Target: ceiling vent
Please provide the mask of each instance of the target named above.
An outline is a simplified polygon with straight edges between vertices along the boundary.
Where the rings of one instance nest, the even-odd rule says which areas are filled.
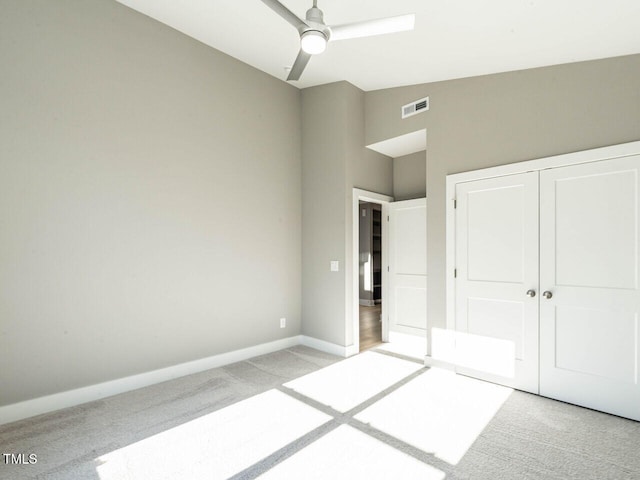
[[[409,104],[402,106],[401,111],[402,115],[402,119],[412,116],[425,111],[429,110],[429,96],[424,98],[420,99]]]

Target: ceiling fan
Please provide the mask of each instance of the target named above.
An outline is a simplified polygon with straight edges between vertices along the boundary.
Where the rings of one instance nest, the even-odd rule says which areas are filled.
[[[370,36],[411,30],[414,28],[415,14],[410,14],[384,18],[334,26],[329,26],[324,23],[323,12],[317,6],[317,0],[313,0],[313,5],[306,13],[305,20],[302,20],[277,0],[261,0],[267,6],[297,29],[300,36],[301,49],[287,77],[287,81],[298,80],[304,70],[312,55],[323,53],[329,41],[339,40]]]

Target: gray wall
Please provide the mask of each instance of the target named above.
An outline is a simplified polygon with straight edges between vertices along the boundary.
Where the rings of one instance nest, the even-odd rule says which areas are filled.
[[[302,151],[303,255],[302,310],[304,334],[345,347],[353,343],[353,331],[351,327],[352,299],[344,291],[351,287],[354,275],[352,263],[352,189],[355,187],[388,195],[393,193],[393,159],[364,148],[364,92],[345,81],[306,89],[302,90]],[[330,260],[339,260],[340,272],[330,272]]]
[[[0,405],[113,379],[299,334],[301,321],[301,234],[300,91],[110,0],[15,0],[2,2],[0,21],[0,360]],[[280,330],[278,319],[286,316],[288,328]]]
[[[445,180],[447,174],[471,170],[615,144],[640,140],[640,55],[629,56],[444,82],[368,92],[366,97],[366,145],[424,128],[427,128],[427,149],[428,235],[427,239],[428,265],[428,327],[445,327]],[[399,106],[428,95],[430,99],[430,111],[401,121],[398,114]]]
[[[426,196],[426,151],[422,151],[400,157],[393,158],[393,189],[395,201],[409,200],[411,199],[422,198]]]
[[[345,297],[344,280],[346,223],[345,199],[346,193],[346,158],[345,145],[346,107],[344,101],[345,83],[337,83],[302,90],[302,300],[303,334],[344,346],[344,321]],[[340,272],[330,272],[330,260],[340,261]]]

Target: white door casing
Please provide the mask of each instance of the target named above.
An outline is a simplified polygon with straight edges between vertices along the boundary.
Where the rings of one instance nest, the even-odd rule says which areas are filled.
[[[359,278],[358,274],[359,266],[359,221],[357,221],[359,214],[359,201],[381,204],[384,218],[387,214],[388,203],[393,201],[393,197],[353,187],[352,196],[352,265],[351,282],[346,282],[345,298],[351,297],[351,324],[345,323],[345,334],[347,338],[351,335],[353,339],[352,344],[345,349],[345,356],[350,356],[359,353]],[[386,341],[386,332],[388,325],[387,302],[383,300],[388,296],[388,272],[383,268],[382,275],[382,330],[383,340]],[[388,222],[382,222],[382,262],[384,266],[388,263]],[[350,318],[347,313],[346,318]]]
[[[640,310],[640,292],[638,281],[640,238],[638,231],[640,224],[640,197],[639,184],[640,155],[540,171],[540,288],[551,293],[551,298],[540,297],[540,393],[557,399],[640,420],[639,350],[640,340],[638,317]]]
[[[426,252],[426,198],[389,203],[389,295],[388,299],[389,331],[404,334],[426,337],[426,269],[427,265]]]
[[[538,392],[538,226],[538,172],[520,174],[456,184],[456,226],[455,331],[455,362],[459,372],[534,393]]]

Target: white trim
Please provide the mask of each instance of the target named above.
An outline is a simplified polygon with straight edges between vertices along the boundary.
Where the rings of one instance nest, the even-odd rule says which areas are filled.
[[[455,329],[455,278],[453,272],[456,267],[455,258],[455,211],[454,207],[456,188],[456,182],[448,175],[446,179],[446,223],[445,227],[446,233],[446,244],[445,242],[446,257],[446,329]]]
[[[455,329],[455,283],[453,272],[456,267],[455,250],[455,212],[454,205],[456,184],[464,182],[541,170],[579,164],[612,159],[640,154],[640,141],[636,141],[622,144],[575,152],[526,161],[500,166],[447,175],[446,180],[446,305],[446,329]]]
[[[396,342],[399,343],[411,343],[417,345],[422,341],[426,342],[426,331],[420,329],[416,329],[416,333],[414,334],[403,332],[396,331],[392,330],[389,331],[389,342],[392,343]]]
[[[312,337],[301,335],[300,337],[300,344],[318,350],[345,358],[357,353],[358,351],[353,352],[353,346],[346,347]]]
[[[431,368],[439,368],[451,371],[457,373],[456,369],[456,365],[450,362],[445,361],[436,359],[428,355],[424,356],[424,366]]]
[[[353,343],[349,347],[349,356],[359,352],[359,303],[355,301],[359,296],[359,277],[357,273],[359,270],[359,201],[371,202],[382,205],[382,213],[383,221],[387,213],[386,207],[388,203],[393,201],[393,197],[372,192],[356,188],[353,188],[352,193],[352,267],[351,282],[348,277],[345,283],[346,293],[345,291],[346,298],[353,298],[352,304],[351,321],[350,323],[347,316],[345,320],[345,338],[349,338],[347,329],[351,328],[353,333]],[[382,223],[382,296],[383,300],[382,305],[382,319],[383,341],[387,315],[384,298],[387,298],[387,278],[384,267],[386,260],[386,256],[388,233],[388,223],[384,221]]]
[[[375,300],[363,299],[359,299],[359,305],[362,306],[375,306]]]
[[[357,344],[353,344],[344,348],[344,357],[350,357],[359,353],[360,352],[359,347],[359,343]]]
[[[493,167],[447,175],[447,185],[450,181],[456,183],[502,176],[559,167],[629,156],[640,154],[640,141],[636,141],[627,143],[558,155],[519,162]]]
[[[383,342],[388,342],[389,326],[389,305],[388,301],[390,292],[389,285],[389,235],[390,231],[389,226],[390,202],[389,202],[382,204],[382,253],[381,264],[382,268],[381,283],[382,288],[381,329],[381,338]],[[383,267],[387,265],[387,269]]]
[[[294,336],[283,339],[221,354],[168,367],[76,389],[45,396],[0,407],[0,425],[97,400],[188,375],[219,367],[301,344],[305,344],[301,336]]]
[[[413,334],[389,330],[388,335],[389,343],[405,347],[407,350],[407,355],[418,359],[425,355],[427,351],[427,340],[426,331],[423,330],[418,333]],[[415,352],[423,352],[420,354],[412,355]]]

